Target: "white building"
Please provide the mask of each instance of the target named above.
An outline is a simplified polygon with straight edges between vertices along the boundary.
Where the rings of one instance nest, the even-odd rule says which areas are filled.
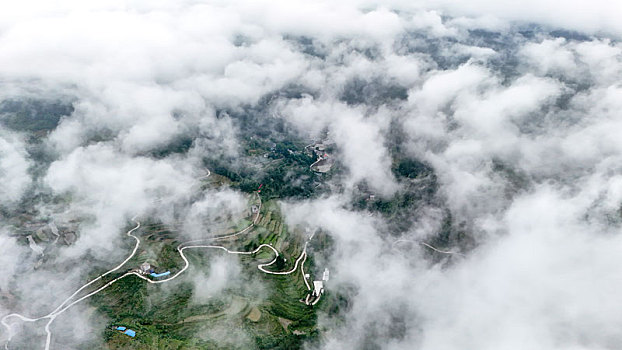
[[[314,288],[313,292],[313,296],[319,298],[321,294],[322,294],[324,290],[322,281],[314,281],[313,284]]]
[[[324,272],[323,273],[322,281],[328,281],[329,279],[329,272],[328,268],[325,268]]]
[[[29,243],[29,247],[37,254],[42,256],[44,255],[43,248],[40,247],[34,240],[32,236],[33,235],[28,235],[27,238]]]
[[[140,272],[143,274],[148,274],[151,268],[150,264],[146,262],[140,265]]]

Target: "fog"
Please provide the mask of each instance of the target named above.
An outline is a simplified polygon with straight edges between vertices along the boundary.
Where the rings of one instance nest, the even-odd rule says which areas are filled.
[[[318,311],[319,341],[304,345],[311,349],[618,349],[622,342],[621,289],[622,207],[622,87],[621,6],[609,1],[473,1],[462,3],[441,0],[309,2],[251,1],[144,1],[48,2],[34,0],[0,4],[0,263],[0,316],[16,311],[31,316],[45,315],[86,281],[93,268],[112,268],[127,255],[126,231],[132,217],[153,217],[180,228],[180,238],[206,238],[223,225],[222,219],[245,210],[247,198],[239,189],[223,186],[204,189],[200,183],[209,162],[226,165],[241,173],[247,170],[262,174],[262,160],[251,160],[243,146],[253,129],[307,143],[327,137],[333,142],[337,170],[313,196],[281,198],[284,216],[289,226],[315,230],[332,238],[331,250],[312,252],[331,269],[327,298],[340,296],[348,303],[336,313]],[[41,268],[33,268],[39,258],[27,245],[20,221],[25,214],[45,223],[78,220],[76,242],[45,253],[53,257]],[[202,303],[238,282],[241,268],[236,261],[218,256],[207,271],[189,270],[188,282],[206,286],[193,302]],[[12,101],[34,100],[70,104],[56,114],[53,127],[40,129],[11,125]],[[54,334],[85,324],[94,332],[108,321],[80,306],[64,316]],[[232,337],[223,329],[205,329],[196,337],[244,348],[253,342],[247,333]],[[374,209],[370,194],[385,202],[414,197],[393,216]],[[53,348],[77,348],[88,339],[66,335],[54,340]],[[398,168],[406,160],[422,165],[421,176],[409,177]],[[2,327],[0,342],[10,337]],[[356,206],[364,196],[369,204]],[[79,264],[87,258],[94,266]]]

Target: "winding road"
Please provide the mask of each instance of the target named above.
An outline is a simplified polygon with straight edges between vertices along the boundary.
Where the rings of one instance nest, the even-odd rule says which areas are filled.
[[[137,226],[131,229],[127,233],[127,235],[135,239],[136,243],[131,254],[122,262],[114,268],[101,275],[82,286],[60,304],[58,307],[48,314],[37,318],[29,318],[19,314],[15,313],[10,314],[3,317],[0,322],[7,330],[9,335],[6,343],[5,344],[5,349],[8,350],[8,344],[14,335],[10,325],[6,323],[7,319],[14,317],[18,318],[26,322],[34,322],[45,319],[49,319],[45,327],[46,337],[45,350],[49,350],[51,339],[51,332],[49,328],[57,316],[64,312],[72,306],[81,301],[99,292],[118,280],[126,276],[126,274],[111,281],[95,291],[88,294],[66,306],[64,305],[67,303],[79,293],[87,287],[100,280],[107,275],[118,270],[130,260],[135,255],[140,243],[140,239],[132,234],[132,233],[140,227],[140,223],[137,221]],[[131,219],[136,222],[135,217]]]
[[[304,270],[303,266],[307,256],[306,250],[309,242],[313,235],[313,233],[305,243],[303,251],[295,262],[294,266],[291,270],[278,272],[268,270],[265,268],[276,262],[279,253],[271,244],[262,244],[252,251],[248,252],[230,250],[225,247],[216,245],[189,245],[187,244],[205,241],[216,241],[238,236],[247,232],[257,224],[260,214],[262,202],[258,192],[255,192],[259,201],[259,208],[253,220],[249,226],[238,232],[228,235],[200,240],[188,241],[179,245],[177,249],[184,262],[184,267],[169,278],[161,280],[153,280],[133,270],[113,279],[102,286],[79,298],[71,302],[78,294],[104,277],[122,268],[128,261],[134,257],[142,241],[132,233],[141,227],[140,221],[136,221],[136,216],[131,219],[138,224],[133,228],[128,230],[126,234],[135,240],[135,245],[130,255],[117,266],[85,284],[78,289],[61,303],[56,309],[46,315],[36,318],[29,318],[17,313],[6,315],[0,320],[0,322],[8,332],[8,338],[4,345],[5,350],[9,350],[9,343],[15,334],[7,320],[11,318],[17,318],[25,322],[34,322],[45,319],[50,320],[45,324],[46,340],[44,349],[49,350],[50,348],[52,334],[50,327],[56,318],[73,306],[82,301],[102,291],[121,279],[131,275],[135,275],[151,284],[159,284],[171,281],[181,275],[189,266],[189,262],[184,253],[185,249],[206,248],[211,248],[220,249],[230,254],[245,255],[252,255],[264,248],[268,248],[274,253],[275,257],[270,262],[263,264],[257,266],[259,270],[267,274],[276,275],[287,275],[296,271],[300,262],[301,269],[307,290],[311,289],[304,274]],[[211,174],[208,169],[208,174],[202,178],[208,177]]]
[[[419,241],[404,239],[400,239],[393,242],[393,246],[398,243],[417,243],[422,245],[430,249],[439,253],[451,255],[454,255],[465,256],[465,255],[459,252],[455,252],[443,250],[437,248],[427,243]]]

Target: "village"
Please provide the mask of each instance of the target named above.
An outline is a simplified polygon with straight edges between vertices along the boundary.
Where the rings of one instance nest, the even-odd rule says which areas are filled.
[[[333,166],[335,162],[334,158],[330,154],[334,146],[334,141],[328,138],[325,139],[325,140],[313,143],[305,147],[305,151],[310,152],[310,154],[316,156],[317,160],[310,165],[310,169],[315,172],[321,174],[329,172]]]

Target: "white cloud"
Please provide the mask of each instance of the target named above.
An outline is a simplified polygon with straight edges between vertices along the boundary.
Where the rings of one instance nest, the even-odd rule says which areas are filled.
[[[616,1],[600,0],[593,1],[583,0],[573,0],[567,1],[562,4],[554,0],[531,0],[519,2],[508,0],[501,1],[491,0],[478,0],[466,2],[459,2],[444,0],[420,1],[423,7],[442,9],[449,15],[473,17],[486,16],[493,16],[505,20],[525,22],[531,22],[554,27],[559,27],[588,33],[604,32],[618,36],[622,35],[622,25],[616,20],[622,13],[622,5]]]
[[[565,76],[569,74],[573,76],[577,67],[573,53],[565,47],[566,40],[562,38],[551,40],[545,40],[540,43],[528,43],[520,50],[526,57],[526,59],[531,65],[537,67],[539,75],[555,73]]]
[[[93,224],[86,226],[82,231],[76,246],[69,249],[75,254],[81,253],[84,249],[97,247],[96,253],[110,254],[109,250],[117,246],[111,238],[116,237],[128,218],[138,214],[144,214],[155,205],[156,200],[166,200],[165,204],[170,204],[183,199],[189,195],[197,176],[192,164],[180,162],[176,164],[169,161],[159,161],[142,157],[133,157],[115,151],[112,147],[102,144],[96,144],[91,146],[77,148],[66,157],[52,163],[45,178],[45,183],[57,193],[71,193],[76,209],[88,215],[92,215],[96,220]]]
[[[226,288],[232,285],[234,281],[240,278],[240,267],[235,259],[229,256],[219,256],[219,251],[213,250],[214,257],[210,258],[209,270],[206,274],[198,273],[193,279],[195,286],[193,296],[193,301],[197,303],[204,303],[217,296]]]
[[[203,238],[220,218],[237,215],[247,204],[241,194],[225,188],[196,194],[205,154],[236,158],[241,152],[237,137],[239,120],[221,113],[229,109],[242,113],[266,95],[293,84],[312,94],[290,100],[282,96],[272,100],[265,118],[282,118],[304,138],[317,138],[327,129],[338,147],[334,155],[346,171],[332,180],[347,191],[313,200],[285,204],[287,222],[321,229],[335,238],[335,251],[327,260],[333,270],[328,288],[344,293],[354,288],[341,323],[320,312],[322,326],[331,327],[321,346],[327,349],[361,348],[374,342],[383,349],[616,349],[622,340],[619,290],[620,206],[622,199],[619,77],[622,65],[620,45],[622,6],[610,1],[532,1],[522,2],[477,0],[466,3],[435,1],[270,2],[93,2],[65,1],[51,5],[41,0],[0,4],[0,72],[3,98],[34,91],[43,96],[65,94],[74,98],[75,112],[45,138],[45,148],[56,156],[40,183],[56,194],[71,194],[70,211],[91,218],[80,227],[78,243],[62,251],[59,260],[69,263],[89,252],[103,261],[115,261],[122,253],[117,242],[130,216],[152,214],[165,221],[184,220],[185,234]],[[418,225],[408,232],[391,232],[386,218],[353,210],[349,190],[365,180],[374,192],[387,198],[402,189],[392,172],[392,127],[404,133],[399,156],[416,158],[432,166],[439,188],[432,201],[411,210]],[[0,236],[0,269],[38,309],[52,303],[37,286],[46,280],[65,292],[85,274],[81,269],[72,270],[66,281],[46,271],[15,275],[22,247],[3,229]],[[16,203],[32,183],[28,170],[33,163],[21,135],[0,134],[0,204]],[[445,208],[452,212],[453,224],[474,240],[476,249],[448,264],[434,265],[420,241],[437,235]],[[209,275],[196,278],[206,298],[227,288],[227,279],[240,273],[228,260],[214,258]],[[409,98],[371,98],[363,92],[360,103],[351,106],[341,100],[353,80],[384,93],[388,86],[406,89]],[[585,41],[555,38],[536,28],[533,37],[517,30],[535,24],[605,36]],[[189,153],[156,159],[148,154],[187,134],[195,139]],[[393,246],[397,237],[416,242],[409,246]],[[222,336],[219,330],[208,337]]]

